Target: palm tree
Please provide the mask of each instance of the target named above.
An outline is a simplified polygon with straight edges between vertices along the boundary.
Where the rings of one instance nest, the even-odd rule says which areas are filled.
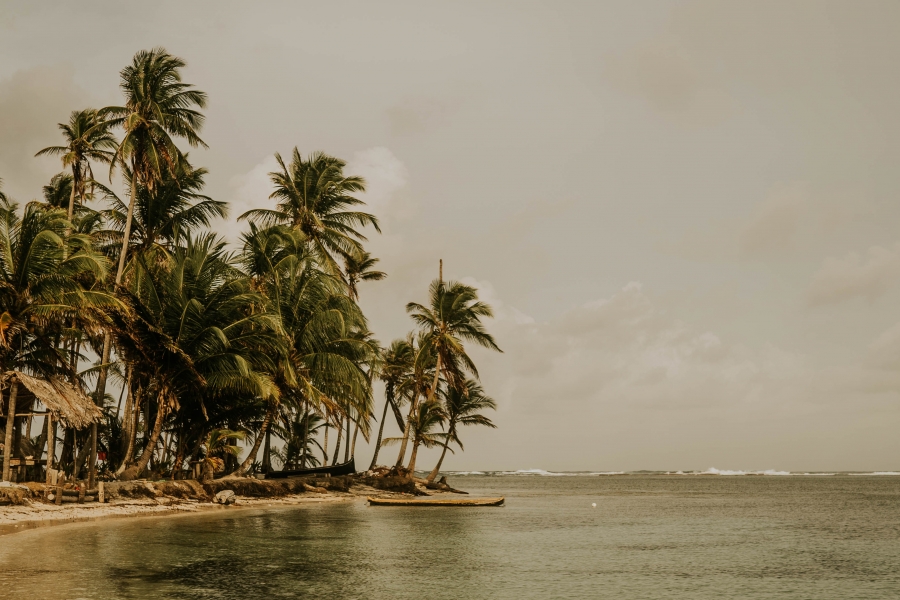
[[[43,195],[46,205],[51,208],[65,209],[72,197],[75,189],[73,185],[73,176],[67,173],[63,172],[52,177],[48,185],[43,186]]]
[[[462,426],[479,425],[496,428],[493,422],[480,413],[487,409],[496,410],[496,404],[494,400],[484,394],[484,389],[475,381],[470,379],[465,382],[465,389],[448,388],[445,393],[444,410],[447,416],[447,435],[444,440],[442,453],[438,462],[426,480],[431,483],[438,475],[450,441],[455,442],[461,450],[465,450],[458,434],[458,428]]]
[[[99,115],[112,127],[122,126],[124,133],[110,163],[110,177],[117,163],[129,169],[131,174],[131,189],[115,280],[116,287],[121,284],[129,246],[134,208],[139,185],[152,190],[167,171],[174,177],[183,158],[182,152],[175,144],[174,137],[184,138],[192,147],[206,146],[198,133],[203,123],[204,115],[192,107],[203,108],[206,104],[206,94],[181,81],[181,69],[187,64],[181,59],[171,55],[162,48],[155,48],[149,51],[140,51],[134,57],[131,64],[120,72],[120,86],[125,96],[125,106],[103,108]],[[107,370],[111,352],[110,337],[106,335],[101,353],[101,369],[94,398],[104,397],[107,381]],[[92,456],[90,484],[94,482],[95,460]],[[96,432],[94,428],[92,447],[96,450]]]
[[[277,316],[283,332],[288,359],[277,379],[282,391],[281,398],[299,411],[313,410],[326,417],[332,415],[366,417],[371,413],[371,386],[363,366],[375,353],[374,343],[366,337],[368,330],[366,320],[358,306],[347,296],[341,280],[319,269],[301,231],[281,226],[260,229],[252,223],[250,232],[244,236],[244,251],[241,256],[244,267],[251,280],[251,286],[267,299],[266,310]]]
[[[242,431],[233,431],[225,429],[214,429],[209,432],[204,443],[206,455],[201,464],[202,473],[200,481],[207,481],[213,479],[214,472],[221,471],[225,463],[224,458],[230,456],[236,458],[240,452],[240,448],[232,442],[245,440],[246,434]]]
[[[275,155],[281,170],[268,174],[276,188],[269,198],[277,200],[276,209],[254,209],[238,217],[263,224],[287,224],[303,233],[312,252],[322,268],[335,277],[341,274],[335,257],[361,255],[363,251],[361,242],[367,238],[355,228],[370,225],[380,232],[378,220],[372,214],[347,209],[366,204],[351,194],[365,191],[365,182],[361,177],[344,176],[343,170],[346,165],[344,161],[320,152],[312,153],[305,161],[295,146],[289,166],[285,163],[280,154]]]
[[[428,400],[432,401],[438,387],[437,379],[442,373],[449,385],[461,390],[465,386],[463,372],[467,371],[477,378],[477,368],[466,352],[463,341],[468,341],[489,349],[502,352],[491,335],[485,329],[480,320],[484,317],[493,317],[493,311],[489,305],[478,300],[477,290],[473,287],[452,281],[446,283],[440,278],[433,281],[429,289],[429,305],[425,306],[414,302],[408,303],[406,309],[413,320],[426,335],[424,342],[435,355],[437,363]]]
[[[398,407],[398,391],[409,381],[413,367],[414,357],[413,342],[411,338],[399,339],[393,341],[388,349],[384,350],[380,374],[380,378],[385,384],[385,404],[380,424],[373,457],[369,470],[373,469],[376,465],[382,441],[383,431],[389,406],[393,411],[399,427],[402,432],[405,428],[403,418]]]
[[[16,204],[4,199],[0,203],[0,371],[21,370],[40,376],[59,375],[76,376],[65,352],[61,352],[54,340],[61,331],[63,323],[77,323],[80,329],[97,329],[98,308],[116,306],[116,300],[106,293],[89,289],[85,282],[104,278],[108,261],[92,249],[90,237],[78,234],[66,235],[71,226],[62,210],[45,208],[38,203],[30,203],[19,218]],[[14,414],[14,400],[17,384],[12,384],[8,414]],[[10,453],[5,452],[4,478],[8,478],[8,460]],[[7,438],[12,433],[14,419],[7,419]]]
[[[70,167],[72,171],[72,185],[69,196],[67,217],[70,223],[73,219],[76,194],[83,205],[86,195],[86,184],[94,179],[90,161],[106,164],[111,164],[117,145],[116,140],[110,131],[112,123],[105,118],[105,114],[93,109],[71,112],[69,123],[58,124],[65,140],[65,146],[50,146],[39,151],[35,156],[52,155],[60,155],[63,167]]]
[[[420,445],[430,448],[438,444],[447,434],[433,432],[446,420],[446,415],[439,403],[424,402],[418,404],[414,413],[410,419],[410,432],[412,443],[412,450],[408,468],[410,475],[414,474],[416,464],[417,452]],[[404,438],[388,438],[384,440],[385,445],[401,442]]]
[[[380,281],[387,277],[386,273],[372,269],[379,261],[379,259],[372,257],[370,253],[365,251],[359,251],[361,252],[345,255],[344,258],[345,265],[344,270],[344,274],[348,287],[349,295],[354,300],[358,302],[359,298],[357,286],[360,281]]]
[[[131,311],[115,315],[117,344],[128,362],[142,366],[134,371],[140,385],[151,392],[158,406],[152,432],[141,456],[121,473],[123,479],[132,479],[145,470],[167,418],[172,413],[178,430],[187,430],[191,424],[213,426],[228,419],[226,413],[235,402],[252,402],[278,395],[279,391],[271,377],[282,354],[279,343],[280,325],[276,315],[257,309],[264,304],[264,298],[252,290],[246,277],[231,264],[223,242],[211,234],[185,238],[185,247],[176,249],[166,264],[148,267],[149,277],[139,296],[131,295]]]

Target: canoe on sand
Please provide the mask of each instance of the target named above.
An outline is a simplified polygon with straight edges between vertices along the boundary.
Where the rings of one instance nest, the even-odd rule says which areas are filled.
[[[452,498],[431,498],[427,499],[411,498],[376,498],[368,497],[367,499],[370,504],[374,506],[434,506],[457,507],[490,506],[498,506],[504,504],[504,497],[486,498],[468,498],[464,499]]]

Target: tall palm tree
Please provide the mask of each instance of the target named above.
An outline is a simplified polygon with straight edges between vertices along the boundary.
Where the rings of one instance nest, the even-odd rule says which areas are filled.
[[[75,187],[73,184],[73,175],[63,172],[52,177],[48,185],[43,186],[42,190],[45,203],[49,207],[61,209],[65,209],[72,198]]]
[[[374,270],[374,266],[379,262],[379,259],[372,257],[370,253],[365,251],[346,255],[344,257],[344,276],[347,283],[350,297],[356,301],[359,301],[358,284],[363,281],[379,281],[386,278],[387,274],[381,271]]]
[[[367,239],[356,227],[372,226],[380,232],[378,220],[371,214],[349,209],[366,203],[351,194],[365,192],[365,181],[360,177],[344,175],[343,170],[346,165],[345,161],[320,152],[313,152],[305,161],[295,146],[289,165],[285,163],[280,154],[275,155],[281,170],[269,174],[275,189],[269,197],[278,201],[275,209],[254,209],[238,217],[263,224],[287,224],[303,233],[312,252],[321,266],[333,276],[340,276],[340,269],[335,257],[359,255],[363,251],[361,242]]]
[[[465,382],[465,389],[448,388],[445,393],[444,406],[444,411],[447,417],[447,435],[444,440],[442,453],[436,465],[427,478],[427,482],[432,482],[438,475],[450,441],[455,442],[461,450],[465,450],[458,434],[458,428],[462,426],[478,425],[496,428],[495,424],[487,417],[480,413],[486,409],[496,410],[496,404],[493,399],[485,395],[483,388],[475,381],[470,379]]]
[[[107,164],[111,163],[118,144],[111,132],[112,123],[105,118],[105,113],[92,109],[71,112],[69,122],[57,124],[65,140],[65,145],[48,147],[39,151],[35,156],[52,155],[60,155],[63,167],[72,168],[72,184],[68,205],[67,219],[72,222],[74,214],[75,199],[78,195],[83,205],[86,195],[86,185],[94,179],[91,167],[91,161]]]
[[[181,80],[181,69],[187,65],[184,60],[171,55],[162,48],[137,52],[130,64],[120,72],[120,85],[125,97],[125,106],[103,108],[100,115],[111,127],[123,127],[123,138],[115,150],[110,166],[111,170],[118,164],[129,167],[131,174],[131,189],[115,280],[117,287],[121,283],[129,247],[132,222],[138,187],[143,186],[152,190],[166,172],[177,177],[177,169],[183,158],[181,150],[176,146],[174,137],[183,138],[193,147],[207,146],[198,135],[205,117],[193,107],[205,108],[207,95]],[[94,398],[103,398],[107,383],[107,367],[111,353],[110,337],[106,335],[101,353],[101,369]],[[96,460],[92,457],[90,483],[94,481]],[[94,453],[96,449],[96,429],[92,434]]]
[[[383,431],[388,409],[391,408],[401,431],[405,428],[403,418],[398,407],[398,392],[409,381],[414,362],[414,350],[411,338],[394,340],[384,352],[380,372],[380,379],[385,383],[385,403],[375,446],[375,450],[369,470],[373,469],[376,465],[382,443]]]

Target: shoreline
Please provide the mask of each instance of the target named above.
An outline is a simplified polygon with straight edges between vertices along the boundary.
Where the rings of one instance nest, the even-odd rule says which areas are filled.
[[[352,493],[328,493],[314,496],[303,494],[269,498],[237,496],[235,505],[226,506],[212,502],[202,502],[178,499],[148,499],[118,500],[102,504],[69,504],[58,506],[52,504],[34,503],[30,505],[0,507],[0,537],[35,529],[73,524],[128,518],[185,516],[196,515],[217,511],[240,511],[257,508],[285,507],[354,501],[364,496]]]

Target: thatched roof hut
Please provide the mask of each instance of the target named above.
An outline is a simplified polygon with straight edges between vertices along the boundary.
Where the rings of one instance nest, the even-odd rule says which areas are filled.
[[[70,428],[81,429],[101,420],[103,413],[83,391],[60,377],[54,376],[47,379],[39,379],[18,371],[10,371],[3,374],[2,379],[3,386],[7,388],[14,377],[22,386],[19,391],[17,404],[22,405],[23,400],[28,401],[28,397],[32,396],[42,403],[52,413],[54,418],[62,421]]]

